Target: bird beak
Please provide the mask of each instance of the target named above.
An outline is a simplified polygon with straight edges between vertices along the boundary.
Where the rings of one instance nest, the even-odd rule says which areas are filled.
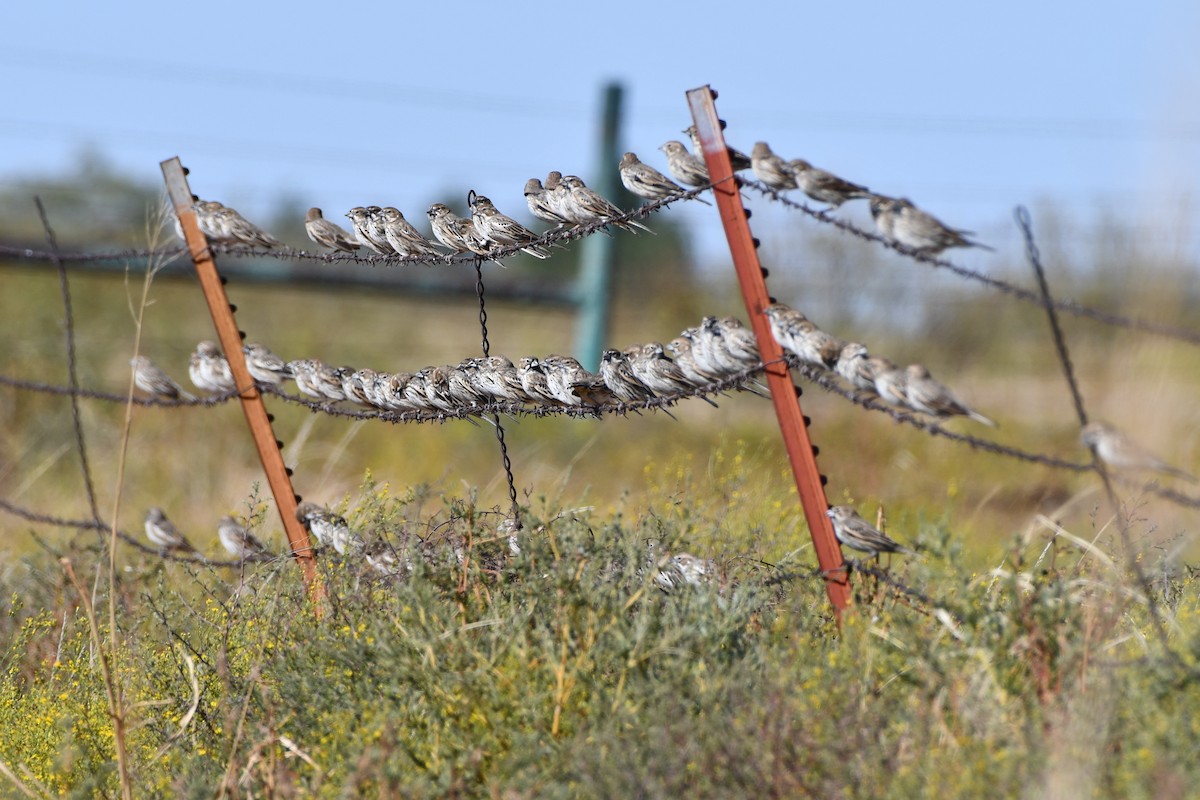
[[[832,519],[834,516],[834,512],[832,508],[831,508],[826,511],[825,515],[830,518]]]

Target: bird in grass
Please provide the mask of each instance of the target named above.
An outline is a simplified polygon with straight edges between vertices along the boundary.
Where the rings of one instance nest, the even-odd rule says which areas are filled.
[[[916,411],[940,418],[962,415],[968,417],[991,427],[997,427],[995,422],[970,408],[957,399],[950,389],[933,378],[927,368],[919,364],[910,364],[905,371],[905,391],[906,405]]]
[[[1083,443],[1094,451],[1099,459],[1109,466],[1119,469],[1156,471],[1182,478],[1192,482],[1197,482],[1197,478],[1189,473],[1172,466],[1131,439],[1125,434],[1109,424],[1096,421],[1089,423],[1082,428],[1080,438]]]
[[[182,387],[147,357],[139,355],[132,359],[130,363],[134,370],[134,382],[137,387],[155,397],[173,400],[195,400],[194,396],[185,391]]]
[[[162,509],[158,507],[150,507],[146,514],[144,524],[145,531],[147,538],[163,552],[179,551],[184,552],[198,552],[167,517]]]
[[[969,231],[951,228],[928,213],[918,208],[906,198],[891,198],[879,195],[871,195],[870,209],[878,231],[887,239],[923,255],[934,256],[951,247],[976,247],[991,251],[991,247],[967,238],[973,234]]]
[[[283,381],[292,379],[292,373],[286,362],[263,345],[256,343],[248,343],[243,346],[247,367],[253,378],[260,384],[274,386],[279,386]]]
[[[707,167],[703,160],[690,153],[682,143],[676,140],[671,140],[663,144],[659,149],[665,153],[669,170],[674,178],[682,183],[692,187],[707,186],[711,181]]]
[[[619,172],[622,183],[628,191],[635,195],[652,201],[675,199],[686,190],[653,168],[640,161],[634,152],[625,152],[619,165]],[[712,205],[701,197],[693,197],[706,205]]]
[[[782,191],[798,188],[796,180],[786,161],[774,153],[766,142],[760,141],[753,146],[751,161],[753,172],[757,178],[773,190]]]
[[[341,555],[361,553],[365,548],[365,543],[360,536],[352,531],[345,519],[326,508],[310,502],[302,502],[297,508],[295,514],[297,519],[313,536],[321,546],[330,546]]]
[[[837,208],[845,202],[852,199],[868,198],[872,196],[867,188],[843,179],[827,171],[815,167],[803,159],[793,159],[787,163],[796,185],[805,195],[815,201],[828,204],[832,208]]]
[[[305,222],[305,229],[308,236],[315,244],[337,251],[348,252],[355,252],[362,246],[361,242],[354,236],[336,224],[324,218],[321,208],[313,207],[307,211]]]
[[[685,552],[674,554],[658,561],[659,567],[654,576],[654,583],[666,593],[683,586],[699,586],[712,581],[716,574],[716,564],[710,559],[702,559]]]
[[[883,553],[898,553],[916,555],[916,552],[898,543],[863,519],[853,507],[845,505],[831,507],[825,514],[831,519],[836,537],[841,544],[852,549],[865,553],[872,558],[876,558]]]
[[[229,554],[242,561],[255,559],[269,554],[266,546],[247,529],[231,516],[225,516],[220,519],[218,526],[218,537],[222,546]]]
[[[539,238],[535,233],[511,218],[499,212],[489,198],[475,194],[472,206],[472,223],[481,237],[501,247],[520,246],[522,251],[539,259],[546,259],[550,255],[545,249],[531,244]]]
[[[752,158],[739,151],[734,148],[727,145],[727,149],[729,156],[732,168],[734,172],[752,168]],[[681,132],[688,135],[692,142],[697,157],[702,158],[703,149],[703,144],[700,139],[696,126],[693,124]]]
[[[189,377],[195,386],[205,392],[220,394],[235,390],[236,386],[227,360],[214,343],[210,341],[201,341],[190,357],[189,370]]]

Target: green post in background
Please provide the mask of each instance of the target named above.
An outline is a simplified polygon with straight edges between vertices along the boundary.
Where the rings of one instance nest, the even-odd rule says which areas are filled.
[[[575,339],[575,356],[585,368],[594,371],[598,370],[601,352],[607,345],[614,263],[614,238],[601,234],[588,237],[582,244],[580,271],[574,290],[578,304]],[[619,181],[618,165],[621,157],[618,135],[620,127],[623,86],[618,83],[610,83],[604,87],[601,136],[599,146],[599,163],[588,185],[601,195],[617,203],[624,188]]]

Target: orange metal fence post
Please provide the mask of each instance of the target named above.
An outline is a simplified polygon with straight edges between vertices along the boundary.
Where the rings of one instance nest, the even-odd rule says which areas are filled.
[[[207,240],[197,223],[192,196],[181,161],[176,157],[160,163],[175,214],[179,220],[223,350],[240,393],[241,403],[287,535],[293,556],[299,564],[311,600],[319,600],[323,593],[317,578],[312,548],[308,534],[295,515],[299,498],[295,493],[281,453],[282,444],[276,438],[260,392],[247,367],[242,347],[242,338]]]
[[[716,94],[709,86],[687,91],[687,100],[704,150],[703,154],[714,186],[713,192],[730,247],[740,286],[763,361],[769,365],[766,369],[767,381],[820,567],[824,573],[829,600],[838,614],[850,604],[851,598],[842,554],[826,511],[829,507],[799,399],[799,389],[792,381],[790,370],[782,360],[782,350],[772,334],[764,310],[771,301],[765,283],[766,272],[761,266],[734,174],[714,103]]]

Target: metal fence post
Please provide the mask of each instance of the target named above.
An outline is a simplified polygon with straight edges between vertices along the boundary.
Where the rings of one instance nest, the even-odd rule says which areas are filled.
[[[311,600],[319,600],[323,594],[316,572],[313,551],[307,532],[297,519],[295,513],[299,499],[294,490],[281,454],[282,443],[276,438],[260,392],[247,367],[242,347],[243,334],[239,330],[207,240],[197,223],[192,196],[180,158],[175,157],[160,164],[175,213],[180,223],[223,350],[240,393],[239,398],[286,532],[293,556],[298,562]]]
[[[714,186],[713,192],[729,244],[744,300],[766,369],[767,381],[820,567],[824,574],[829,600],[838,614],[851,603],[846,570],[839,545],[826,512],[829,507],[799,398],[800,390],[792,381],[790,370],[782,358],[782,350],[772,334],[764,310],[771,301],[765,283],[766,271],[762,268],[757,255],[757,242],[752,236],[715,107],[716,94],[708,85],[687,92],[688,103],[704,150],[703,154]]]

